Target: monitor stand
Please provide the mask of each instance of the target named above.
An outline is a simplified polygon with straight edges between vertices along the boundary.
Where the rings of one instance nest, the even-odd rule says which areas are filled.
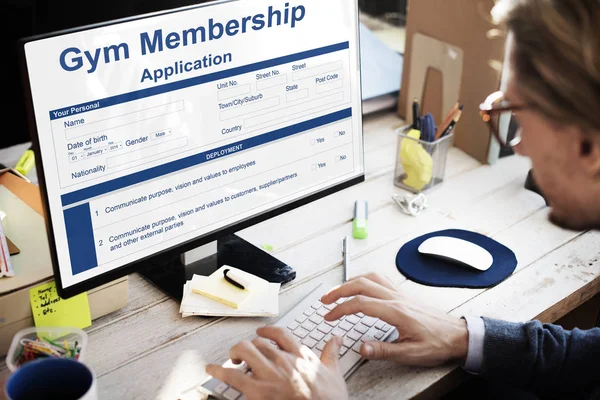
[[[182,300],[184,284],[191,279],[194,274],[208,276],[224,265],[228,265],[240,269],[269,281],[283,284],[291,281],[296,278],[296,273],[291,267],[236,235],[230,235],[183,254],[179,257],[153,262],[140,270],[140,274],[150,281],[162,291],[178,301]]]

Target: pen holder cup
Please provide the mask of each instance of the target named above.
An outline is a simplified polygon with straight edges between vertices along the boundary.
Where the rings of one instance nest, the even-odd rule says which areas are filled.
[[[27,362],[50,357],[74,359],[78,361],[83,361],[86,350],[88,338],[87,334],[81,329],[68,327],[30,327],[20,331],[14,336],[10,347],[6,357],[6,363],[9,369],[14,372]]]
[[[414,193],[422,193],[434,187],[443,182],[445,174],[447,156],[449,148],[453,145],[453,132],[433,142],[428,142],[409,136],[407,130],[401,128],[397,131],[398,139],[398,143],[394,179],[394,184],[399,187]]]

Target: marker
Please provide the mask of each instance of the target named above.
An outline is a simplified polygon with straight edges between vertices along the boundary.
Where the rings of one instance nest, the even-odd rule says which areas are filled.
[[[366,239],[368,236],[367,226],[368,224],[368,206],[367,202],[363,200],[355,201],[354,215],[353,228],[353,237],[357,239]]]
[[[239,274],[235,271],[228,269],[223,270],[225,280],[231,284],[243,290],[246,290],[249,286],[249,282],[248,282]]]
[[[26,150],[19,160],[14,169],[24,176],[26,176],[33,167],[35,160],[33,149],[31,146],[28,150]]]

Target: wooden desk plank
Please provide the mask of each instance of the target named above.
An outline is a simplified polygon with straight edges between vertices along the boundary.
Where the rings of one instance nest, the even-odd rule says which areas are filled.
[[[258,246],[267,243],[272,246],[275,254],[308,238],[336,227],[343,223],[351,222],[353,217],[354,199],[365,199],[369,205],[369,214],[372,214],[385,206],[392,204],[391,194],[407,194],[408,192],[393,185],[393,173],[387,173],[378,177],[321,199],[239,232],[238,235]],[[448,163],[454,167],[449,167],[447,180],[450,180],[461,174],[474,169],[481,164],[458,149],[449,152]],[[282,225],[291,229],[281,229]],[[315,231],[316,226],[319,230]]]

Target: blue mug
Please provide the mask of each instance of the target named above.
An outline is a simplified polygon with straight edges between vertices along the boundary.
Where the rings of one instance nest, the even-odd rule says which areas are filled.
[[[13,373],[9,378],[5,387],[6,396],[9,400],[40,399],[86,400],[98,400],[96,378],[92,370],[82,363],[72,359],[46,358],[27,363]]]

